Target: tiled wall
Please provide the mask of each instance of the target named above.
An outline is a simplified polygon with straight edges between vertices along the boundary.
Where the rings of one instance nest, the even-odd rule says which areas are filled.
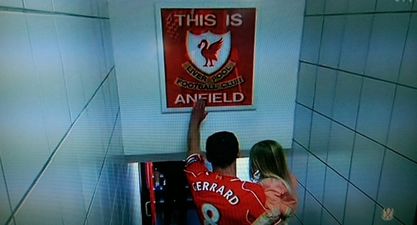
[[[28,0],[0,0],[0,197],[0,224],[32,225],[83,224],[118,224],[129,223],[126,206],[128,202],[127,194],[123,190],[127,168],[116,163],[113,158],[123,153],[118,93],[111,42],[109,21],[106,0],[79,0],[75,1],[61,0],[46,1]]]
[[[298,178],[300,204],[294,224],[316,225],[320,224],[375,225],[416,225],[417,182],[417,3],[413,0],[307,0],[306,5],[300,57],[292,159],[292,169]],[[394,219],[385,222],[382,218],[384,208],[394,208]]]

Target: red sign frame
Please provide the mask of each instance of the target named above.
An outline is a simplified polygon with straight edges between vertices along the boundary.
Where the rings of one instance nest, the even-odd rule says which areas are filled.
[[[161,75],[162,103],[164,111],[176,111],[192,107],[195,101],[200,98],[206,99],[208,108],[223,109],[253,109],[254,101],[255,34],[256,30],[256,8],[160,8],[160,19],[161,31],[160,36],[163,51]]]

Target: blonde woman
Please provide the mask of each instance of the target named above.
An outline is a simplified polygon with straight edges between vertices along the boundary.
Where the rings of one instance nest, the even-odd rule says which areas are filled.
[[[265,225],[274,224],[286,224],[289,218],[294,212],[297,206],[296,190],[297,186],[295,177],[290,172],[288,168],[284,152],[280,144],[272,140],[266,140],[256,143],[250,150],[249,164],[250,176],[252,180],[261,184],[264,189],[266,197],[266,206],[268,211],[262,219],[258,218],[255,224],[261,224]]]

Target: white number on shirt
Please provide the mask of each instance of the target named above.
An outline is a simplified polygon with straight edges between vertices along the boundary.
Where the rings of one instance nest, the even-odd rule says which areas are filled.
[[[220,216],[219,212],[217,208],[211,204],[207,203],[204,203],[201,208],[203,216],[204,216],[204,225],[217,225],[218,222],[220,218]]]

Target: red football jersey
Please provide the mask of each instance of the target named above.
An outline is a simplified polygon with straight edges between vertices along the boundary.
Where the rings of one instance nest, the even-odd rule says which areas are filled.
[[[234,177],[220,175],[209,171],[205,165],[203,157],[198,154],[193,154],[188,157],[186,161],[185,172],[192,194],[195,204],[196,204],[200,220],[205,225],[238,225],[251,224],[259,216],[265,212],[265,194],[263,188],[258,184],[242,181],[238,178]]]

